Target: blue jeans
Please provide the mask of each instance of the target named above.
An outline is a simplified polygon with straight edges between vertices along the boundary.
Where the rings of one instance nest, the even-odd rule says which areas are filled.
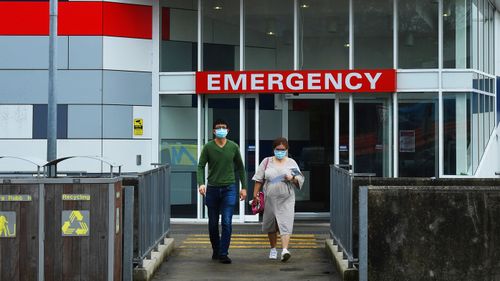
[[[218,187],[208,186],[206,194],[206,203],[208,210],[208,218],[209,234],[212,247],[214,253],[223,256],[228,255],[228,251],[230,243],[232,230],[232,219],[233,213],[237,200],[237,189],[236,184],[230,184],[232,185]],[[219,214],[222,214],[222,235],[219,237]]]

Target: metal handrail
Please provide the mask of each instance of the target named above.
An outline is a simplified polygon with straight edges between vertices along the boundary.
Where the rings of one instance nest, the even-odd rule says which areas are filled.
[[[46,163],[44,166],[45,167],[56,165],[61,162],[69,159],[80,158],[86,158],[100,161],[109,165],[110,167],[110,177],[114,177],[113,170],[114,167],[118,167],[118,176],[122,175],[121,174],[121,168],[122,164],[118,164],[106,158],[98,156],[68,156],[66,157],[62,157],[51,161]]]
[[[167,236],[170,230],[170,177],[171,167],[167,164],[139,174],[138,177],[138,216],[139,220],[138,231],[138,253],[134,258],[134,262],[142,267],[142,262]]]
[[[14,159],[21,160],[27,162],[28,162],[37,166],[37,177],[41,176],[40,175],[40,168],[43,168],[43,174],[45,174],[46,169],[45,167],[47,163],[46,161],[35,157],[25,157],[15,156],[11,156],[3,155],[5,156],[0,156],[0,159]]]

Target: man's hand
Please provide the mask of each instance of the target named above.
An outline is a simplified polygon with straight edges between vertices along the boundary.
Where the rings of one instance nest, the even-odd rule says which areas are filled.
[[[241,201],[245,200],[247,196],[247,192],[246,189],[241,189],[240,192],[240,201]]]
[[[201,195],[205,196],[206,192],[206,186],[204,185],[200,185],[198,190]]]

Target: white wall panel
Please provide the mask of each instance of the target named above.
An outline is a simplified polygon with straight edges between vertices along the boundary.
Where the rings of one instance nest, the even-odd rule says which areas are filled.
[[[32,105],[0,105],[0,138],[32,138],[33,114],[33,110]]]
[[[5,140],[0,140],[0,156],[11,156],[33,158],[37,158],[41,160],[45,160],[47,154],[46,150],[47,144],[46,140],[7,140],[3,139]],[[8,158],[4,159],[0,159],[0,171],[36,171],[36,166],[30,163],[24,161],[13,159]]]
[[[443,89],[445,90],[462,89],[460,90],[467,89],[471,89],[472,91],[473,83],[473,79],[474,77],[473,72],[452,72],[448,73],[443,73],[443,81]]]
[[[143,135],[135,136],[137,135],[132,134],[134,139],[151,139],[152,131],[152,123],[151,114],[152,112],[151,107],[141,106],[133,106],[133,119],[138,118],[144,119],[143,120]],[[133,131],[133,126],[132,129]]]
[[[152,71],[152,54],[153,46],[151,40],[114,37],[104,37],[103,42],[103,61],[104,69],[115,70],[144,71]]]
[[[58,140],[58,146],[57,150],[58,158],[70,156],[94,156],[101,157],[101,140]],[[58,165],[58,171],[64,172],[67,171],[84,171],[92,173],[109,172],[109,166],[106,164],[101,165],[101,162],[97,160],[85,158],[77,158],[73,159],[69,159],[62,162]]]
[[[178,74],[160,73],[160,92],[167,93],[195,93],[195,72],[184,72],[182,73]]]
[[[122,172],[139,172],[151,169],[154,166],[151,166],[151,140],[104,140],[103,143],[103,157],[104,157],[118,163],[122,164]],[[136,156],[141,154],[141,165],[136,165]]]
[[[423,72],[417,71],[419,72],[408,72],[397,72],[397,87],[398,91],[411,90],[409,91],[422,90],[432,90],[438,88],[438,81],[439,75],[436,71]]]

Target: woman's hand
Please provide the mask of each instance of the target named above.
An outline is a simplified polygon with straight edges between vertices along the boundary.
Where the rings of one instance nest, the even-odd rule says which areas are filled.
[[[258,195],[256,194],[254,194],[253,200],[257,201],[255,202],[260,202],[260,199]]]
[[[286,174],[285,177],[285,178],[287,181],[291,181],[295,178],[290,174]]]

